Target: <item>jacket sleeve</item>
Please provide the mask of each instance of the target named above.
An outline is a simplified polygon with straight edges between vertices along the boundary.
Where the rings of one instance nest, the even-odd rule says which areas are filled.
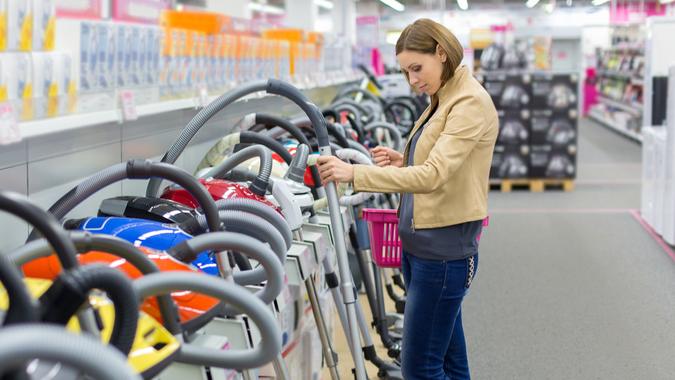
[[[485,132],[487,122],[476,99],[467,99],[464,105],[457,104],[449,114],[443,130],[431,150],[427,159],[420,165],[410,166],[401,168],[393,167],[381,167],[361,165],[354,165],[354,187],[356,191],[384,192],[389,193],[397,192],[420,193],[429,193],[436,190],[449,180],[456,171],[463,163]]]

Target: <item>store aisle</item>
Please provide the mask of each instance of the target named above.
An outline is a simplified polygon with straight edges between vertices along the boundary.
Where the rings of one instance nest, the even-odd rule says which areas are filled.
[[[675,305],[675,259],[643,229],[636,214],[640,200],[640,146],[590,121],[580,123],[578,180],[575,192],[549,191],[542,193],[517,192],[506,194],[490,192],[491,224],[481,244],[481,257],[478,278],[465,302],[465,320],[473,377],[478,379],[672,379],[674,374],[675,320],[672,315]]]

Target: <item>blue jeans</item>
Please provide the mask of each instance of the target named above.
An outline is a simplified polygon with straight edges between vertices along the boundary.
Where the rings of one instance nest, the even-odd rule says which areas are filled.
[[[418,258],[404,251],[402,257],[402,271],[407,290],[407,297],[404,316],[404,324],[401,359],[404,380],[457,380],[470,379],[470,375],[461,315],[461,303],[468,291],[478,267],[478,254],[466,259],[450,261],[437,261]]]

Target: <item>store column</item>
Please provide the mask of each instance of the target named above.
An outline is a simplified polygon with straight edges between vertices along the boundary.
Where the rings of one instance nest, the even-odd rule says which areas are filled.
[[[299,28],[308,31],[314,31],[317,18],[318,18],[318,7],[314,2],[314,0],[294,0],[285,2],[285,8],[286,12],[285,19],[287,26],[294,28]]]
[[[354,0],[344,0],[338,1],[334,0],[334,7],[332,12],[333,16],[333,23],[334,33],[340,36],[342,36],[348,39],[352,45],[356,43],[356,5]]]

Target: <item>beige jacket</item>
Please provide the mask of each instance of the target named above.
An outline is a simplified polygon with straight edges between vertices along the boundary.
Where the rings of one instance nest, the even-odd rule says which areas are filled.
[[[413,159],[414,165],[402,168],[354,165],[354,187],[356,191],[385,192],[405,192],[414,193],[413,228],[435,228],[483,219],[487,216],[487,204],[489,185],[489,175],[494,147],[498,134],[498,116],[490,96],[464,66],[460,66],[451,77],[431,99],[431,104],[415,124],[404,151],[404,163],[407,162],[410,140],[437,103],[438,108],[427,123],[417,143]]]

